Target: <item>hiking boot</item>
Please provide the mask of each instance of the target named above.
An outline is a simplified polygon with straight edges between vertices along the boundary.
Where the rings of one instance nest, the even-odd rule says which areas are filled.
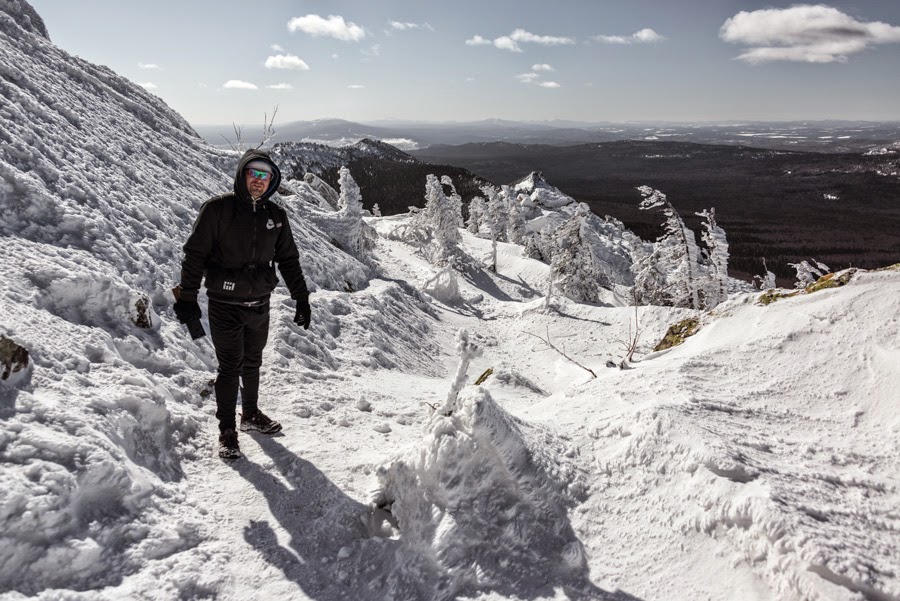
[[[219,439],[218,453],[220,458],[227,459],[236,459],[242,456],[239,446],[237,433],[233,429],[228,429],[220,434]]]
[[[258,431],[265,434],[273,434],[281,431],[282,427],[280,423],[271,419],[258,410],[248,418],[241,414],[240,430],[244,432],[251,431]]]

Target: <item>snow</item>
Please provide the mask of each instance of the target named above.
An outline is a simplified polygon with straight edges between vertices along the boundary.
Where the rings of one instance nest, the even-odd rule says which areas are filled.
[[[235,156],[205,145],[174,112],[137,85],[57,49],[42,36],[35,17],[16,24],[28,5],[0,2],[0,137],[0,244],[0,333],[30,351],[29,367],[0,384],[0,599],[383,599],[821,600],[900,599],[900,270],[858,271],[846,286],[759,304],[758,293],[735,293],[711,312],[644,306],[637,312],[642,335],[629,370],[606,368],[621,359],[635,311],[610,292],[590,306],[559,297],[544,306],[550,266],[524,257],[521,245],[497,243],[497,273],[486,268],[492,242],[461,231],[460,250],[475,260],[461,273],[433,267],[411,245],[387,234],[410,221],[409,215],[364,219],[379,234],[365,264],[331,243],[342,217],[305,181],[287,181],[284,197],[312,293],[313,321],[308,332],[292,323],[294,305],[283,286],[273,295],[270,339],[264,356],[261,408],[285,425],[278,437],[240,434],[244,458],[228,464],[215,457],[214,353],[207,338],[194,343],[173,317],[170,295],[184,241],[202,200],[229,189]],[[702,328],[678,347],[652,352],[668,326],[694,315]],[[547,347],[535,335],[547,337],[597,377]],[[147,298],[149,327],[139,327],[138,301]],[[478,387],[473,381],[490,367],[495,371]]]

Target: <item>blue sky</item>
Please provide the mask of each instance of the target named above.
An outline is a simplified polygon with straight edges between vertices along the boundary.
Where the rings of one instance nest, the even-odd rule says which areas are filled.
[[[57,46],[147,86],[194,124],[257,123],[278,104],[278,122],[336,117],[361,121],[384,119],[459,121],[483,119],[613,121],[655,120],[680,121],[831,119],[900,120],[900,0],[851,0],[818,5],[726,0],[493,0],[442,2],[418,0],[272,0],[264,2],[213,1],[31,0]]]

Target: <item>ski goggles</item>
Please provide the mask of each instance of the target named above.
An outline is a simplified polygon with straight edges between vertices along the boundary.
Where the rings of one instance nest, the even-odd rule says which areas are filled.
[[[265,181],[272,177],[272,173],[267,171],[250,168],[251,169],[246,169],[246,174],[250,176],[251,178],[260,180]]]

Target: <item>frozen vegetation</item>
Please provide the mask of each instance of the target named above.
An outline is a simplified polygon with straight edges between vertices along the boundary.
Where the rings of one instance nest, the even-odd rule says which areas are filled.
[[[261,406],[286,426],[279,437],[240,435],[245,457],[231,464],[214,457],[214,354],[207,338],[195,344],[173,317],[169,289],[175,284],[184,240],[202,201],[229,188],[237,156],[202,142],[176,113],[138,85],[54,47],[34,10],[20,0],[0,0],[0,372],[0,598],[5,600],[236,599],[361,600],[503,599],[884,601],[900,599],[900,270],[845,271],[796,290],[752,290],[726,278],[727,242],[708,212],[701,246],[680,251],[674,238],[644,242],[613,220],[592,214],[534,174],[515,186],[486,189],[479,217],[465,228],[453,182],[437,174],[422,183],[424,211],[391,217],[368,217],[351,173],[341,172],[340,191],[315,178],[286,181],[278,197],[289,213],[312,294],[313,320],[308,332],[292,323],[293,305],[282,286],[273,295],[273,321],[264,361]],[[653,350],[671,325],[689,320],[695,334],[666,350]],[[682,300],[633,306],[639,284],[646,297],[669,289]],[[607,368],[621,363],[631,341],[630,369]],[[687,260],[700,271],[686,281]],[[653,287],[651,273],[673,286]]]

